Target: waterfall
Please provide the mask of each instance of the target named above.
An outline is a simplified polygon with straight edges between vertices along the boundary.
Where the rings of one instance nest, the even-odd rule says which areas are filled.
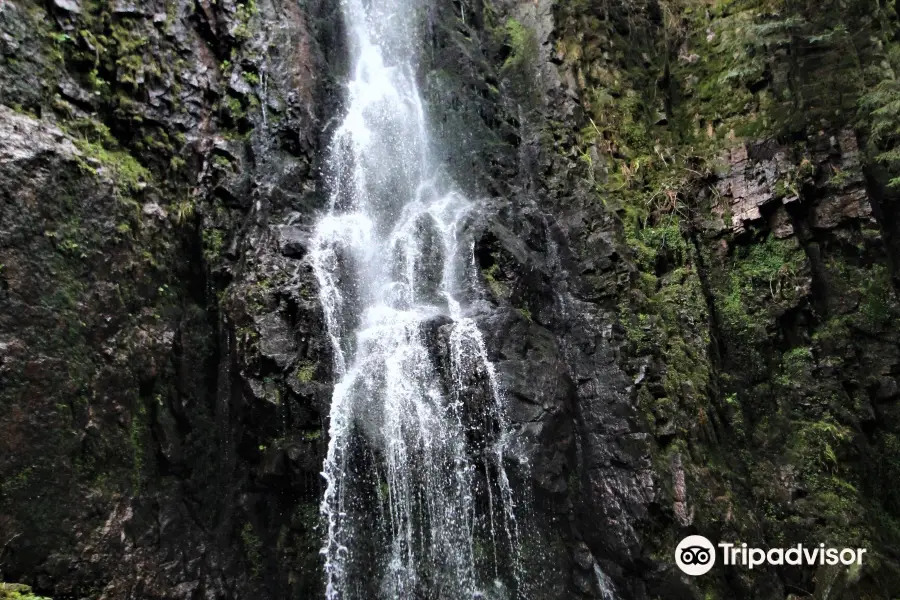
[[[317,224],[310,253],[333,351],[336,382],[330,411],[329,444],[323,470],[326,487],[322,508],[327,536],[324,550],[327,599],[524,598],[515,495],[505,468],[508,430],[498,379],[469,309],[477,287],[474,243],[464,227],[475,206],[459,193],[433,157],[441,141],[430,138],[424,105],[416,83],[419,6],[415,0],[341,0],[354,66],[349,80],[346,113],[328,149],[330,206]]]

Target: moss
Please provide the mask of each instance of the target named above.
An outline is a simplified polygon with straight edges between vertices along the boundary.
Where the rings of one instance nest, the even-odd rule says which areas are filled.
[[[308,383],[314,380],[317,367],[317,364],[305,361],[299,364],[297,368],[296,375],[297,380],[302,383]]]
[[[870,419],[870,391],[882,383],[888,365],[859,367],[880,344],[894,345],[888,324],[900,318],[889,274],[869,260],[884,250],[849,228],[832,238],[813,231],[808,247],[753,230],[739,236],[709,234],[723,220],[713,183],[722,151],[751,138],[807,139],[809,133],[848,127],[847,108],[861,92],[860,73],[850,63],[872,50],[864,44],[848,45],[847,25],[861,5],[829,3],[819,6],[764,1],[697,3],[660,1],[660,15],[647,16],[636,6],[610,7],[602,20],[570,2],[557,8],[557,56],[580,90],[585,117],[579,129],[560,132],[550,124],[543,142],[559,152],[574,174],[561,185],[589,184],[596,192],[596,203],[618,214],[639,271],[619,307],[639,409],[664,450],[653,457],[659,473],[671,471],[667,449],[680,448],[697,527],[736,532],[746,540],[762,534],[765,542],[804,539],[814,529],[830,541],[874,543],[870,522],[883,522],[885,532],[896,530],[896,522],[878,505],[883,497],[900,506],[886,489],[868,490],[871,481],[891,480],[893,451],[880,433],[860,435],[860,419]],[[827,183],[833,190],[860,181],[858,170],[825,172],[805,156],[813,146],[803,141],[793,151],[795,163],[774,185],[777,198],[792,197]],[[865,123],[882,107],[882,153],[898,144],[896,106],[889,106],[898,70],[883,71],[882,98],[859,111]],[[795,497],[785,500],[784,477],[793,478]],[[878,468],[878,474],[861,478],[859,471]],[[805,251],[818,260],[814,274]],[[627,36],[614,28],[628,22]],[[900,173],[885,155],[883,165]],[[712,596],[729,597],[710,587]],[[872,32],[872,22],[857,30]]]
[[[36,595],[32,591],[31,587],[23,584],[7,583],[0,582],[0,600],[53,600],[50,598]]]
[[[272,290],[277,283],[269,278],[264,278],[251,285],[246,294],[251,311],[257,314],[263,312],[267,306],[270,306],[273,300]]]
[[[119,82],[129,84],[136,87],[143,78],[145,69],[154,70],[153,61],[146,60],[142,51],[148,42],[147,38],[135,31],[128,21],[121,23],[113,23],[112,28],[112,38],[115,42],[115,52],[116,78]]]
[[[801,271],[807,262],[805,256],[794,239],[787,239],[781,240],[770,235],[761,243],[756,243],[746,248],[741,249],[734,255],[733,270],[737,273],[744,283],[759,285],[767,285],[770,289],[779,277],[787,275],[794,275]]]
[[[697,274],[688,266],[678,268],[658,279],[645,296],[638,296],[640,303],[626,302],[620,304],[619,315],[624,327],[631,354],[642,356],[650,355],[665,363],[661,384],[665,397],[655,397],[645,390],[638,393],[639,404],[651,428],[666,427],[669,432],[689,437],[699,434],[707,437],[715,411],[709,404],[712,366],[706,350],[709,344],[708,323],[709,319],[705,297]]]
[[[494,297],[498,299],[507,297],[509,293],[508,286],[503,282],[497,279],[500,274],[500,269],[499,264],[495,263],[486,269],[482,269],[482,274],[487,285]]]
[[[849,441],[852,436],[849,429],[836,423],[831,417],[805,424],[800,429],[798,435],[798,444],[794,449],[801,456],[800,461],[810,474],[822,470],[831,471],[837,467],[839,462],[836,450]]]
[[[765,325],[768,320],[764,317],[769,309],[794,302],[797,293],[799,278],[803,277],[807,264],[805,255],[794,239],[779,240],[770,235],[763,242],[737,248],[732,257],[726,287],[716,294],[716,304],[724,327],[744,343],[765,337]]]
[[[151,41],[149,35],[152,31],[144,31],[142,21],[128,17],[114,18],[111,5],[103,1],[91,1],[85,3],[78,18],[76,43],[66,48],[66,59],[73,63],[72,72],[89,72],[88,83],[103,98],[109,97],[113,87],[120,86],[134,91],[144,84],[148,76],[160,76],[163,66],[155,53],[145,52]],[[100,76],[101,71],[106,78]]]
[[[224,245],[224,232],[219,229],[204,229],[202,233],[203,247],[203,253],[205,260],[209,263],[214,263],[220,258]]]
[[[86,160],[82,162],[82,167],[93,173],[100,171],[109,172],[116,182],[121,196],[130,197],[144,188],[151,179],[149,171],[128,152],[121,148],[107,126],[93,119],[80,119],[69,123],[66,126],[74,138],[76,146],[84,153]]]
[[[169,92],[160,99],[170,103],[171,112],[182,112],[186,109],[178,101],[178,73],[186,66],[174,54],[174,40],[163,35],[150,18],[117,12],[114,3],[104,0],[87,0],[81,4],[82,12],[72,16],[72,29],[55,33],[64,42],[53,42],[60,46],[65,62],[65,70],[79,78],[83,86],[92,92],[96,116],[91,117],[109,125],[118,139],[108,135],[101,139],[89,135],[88,142],[101,144],[103,150],[111,152],[126,152],[134,156],[143,166],[155,171],[163,171],[178,148],[168,136],[174,134],[166,129],[179,126],[170,119],[146,119],[149,97],[147,88],[164,79]],[[58,116],[66,128],[76,128],[78,119],[74,119],[73,106],[58,97],[53,104]],[[174,187],[170,173],[161,183],[167,187]]]
[[[133,495],[140,495],[144,478],[145,458],[145,441],[148,430],[146,408],[142,403],[132,417],[130,432],[131,455],[132,461],[132,487]]]
[[[817,528],[822,542],[840,545],[863,547],[872,547],[872,541],[865,525],[864,508],[866,504],[858,489],[848,478],[848,459],[853,451],[852,447],[853,431],[839,423],[829,414],[818,420],[799,423],[797,434],[790,447],[792,462],[800,466],[800,477],[809,494],[806,512],[819,517],[821,525]]]
[[[220,106],[222,115],[231,126],[240,130],[231,134],[235,139],[239,139],[248,133],[246,120],[248,115],[245,106],[250,104],[249,100],[243,100],[229,94],[222,99]]]
[[[661,3],[662,24],[652,21],[638,10],[587,24],[585,14],[574,6],[562,10],[578,25],[568,32],[563,17],[557,54],[578,78],[579,87],[585,89],[583,104],[590,115],[578,136],[577,154],[582,157],[589,181],[595,185],[608,207],[644,222],[656,212],[687,214],[698,194],[692,193],[725,148],[739,143],[742,136],[775,136],[809,122],[819,128],[818,119],[837,105],[843,108],[858,86],[857,71],[842,56],[852,56],[845,34],[822,14],[796,14],[800,6],[765,8],[754,2],[734,6],[710,19],[711,5],[690,1]],[[818,51],[831,51],[841,66],[832,74],[804,75],[791,65],[781,49],[794,45],[801,54],[812,43]],[[770,85],[773,73],[803,80],[796,83],[807,99],[827,107],[814,113],[787,95],[786,86]],[[798,182],[781,181],[781,195],[796,195]],[[624,40],[614,26],[618,19],[627,19],[629,34]],[[618,46],[629,49],[613,56],[609,49]]]
[[[244,41],[250,38],[252,33],[251,24],[252,19],[258,14],[258,8],[256,0],[248,0],[238,5],[236,11],[237,25],[234,31],[235,38],[239,41]]]
[[[175,146],[165,131],[161,129],[153,129],[143,136],[143,148],[154,152],[164,156],[172,156],[176,151]]]
[[[828,181],[828,185],[839,189],[844,187],[849,183],[853,182],[857,175],[852,169],[839,169],[835,167],[832,176]]]
[[[644,272],[655,272],[660,257],[664,257],[671,266],[683,265],[686,261],[689,253],[687,242],[680,229],[680,220],[677,215],[666,215],[656,226],[641,226],[633,221],[629,221],[625,223],[626,242],[636,253],[636,261]]]
[[[503,69],[507,69],[519,66],[530,57],[533,51],[534,39],[534,34],[517,20],[510,17],[505,23],[503,28],[505,40],[510,50],[509,54],[503,65]]]
[[[245,554],[250,567],[250,573],[255,580],[261,577],[263,570],[262,542],[255,533],[253,526],[249,523],[245,523],[240,532],[240,536]]]
[[[215,168],[226,171],[232,171],[232,163],[230,159],[224,156],[218,154],[213,156],[212,161]]]
[[[666,361],[666,371],[663,381],[664,388],[669,396],[682,399],[686,409],[699,419],[698,423],[704,425],[702,421],[709,409],[704,407],[701,399],[707,397],[707,389],[710,382],[710,370],[709,359],[705,353],[709,340],[707,331],[704,326],[708,322],[707,307],[698,279],[694,273],[685,272],[671,275],[668,283],[661,288],[660,293],[652,299],[655,310],[660,315],[667,340],[663,350]],[[693,330],[699,337],[687,338],[682,334]]]
[[[236,332],[236,337],[239,351],[244,355],[253,355],[258,353],[259,333],[250,327],[239,327]]]
[[[785,388],[794,389],[808,387],[810,382],[814,365],[814,358],[811,348],[807,347],[798,347],[784,353],[782,357],[782,361],[780,373],[775,377],[774,381]]]
[[[33,467],[27,467],[10,476],[5,478],[0,485],[0,495],[5,496],[11,496],[25,489],[33,472]]]
[[[625,329],[626,338],[631,344],[633,352],[638,355],[642,355],[652,351],[653,347],[651,330],[652,326],[652,320],[649,314],[641,312],[634,313],[630,302],[623,300],[619,306],[620,321]]]
[[[861,278],[859,289],[861,300],[858,310],[853,317],[860,327],[869,331],[876,331],[889,327],[889,323],[896,323],[900,312],[894,288],[891,282],[889,269],[883,265],[875,264]]]
[[[317,441],[321,439],[323,434],[321,430],[316,430],[303,433],[303,439],[308,442]]]

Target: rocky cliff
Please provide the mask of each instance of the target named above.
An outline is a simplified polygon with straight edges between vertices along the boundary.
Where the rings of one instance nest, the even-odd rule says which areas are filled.
[[[475,255],[488,295],[479,321],[509,399],[517,456],[530,465],[530,477],[516,484],[530,491],[536,543],[530,554],[545,598],[599,598],[610,588],[620,598],[894,598],[900,591],[900,500],[895,483],[900,471],[897,191],[900,94],[896,15],[893,3],[669,0],[630,1],[466,0],[423,7],[428,46],[420,79],[455,178],[480,207]],[[321,596],[319,501],[332,363],[307,252],[308,232],[326,198],[320,162],[341,107],[347,63],[341,19],[334,2],[53,0],[43,3],[0,0],[0,580],[21,582],[53,598],[309,598]],[[768,546],[824,543],[869,549],[862,569],[775,567],[686,578],[670,560],[676,542],[689,533]]]

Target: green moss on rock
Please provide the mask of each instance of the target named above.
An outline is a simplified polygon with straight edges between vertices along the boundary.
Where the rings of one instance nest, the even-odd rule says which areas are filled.
[[[0,582],[0,600],[53,600],[50,598],[36,595],[32,591],[31,587],[23,584],[7,583]]]

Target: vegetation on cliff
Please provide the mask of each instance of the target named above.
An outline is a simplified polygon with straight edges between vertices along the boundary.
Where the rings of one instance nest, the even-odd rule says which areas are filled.
[[[895,326],[898,310],[892,213],[883,207],[893,202],[895,79],[892,60],[897,18],[892,3],[873,10],[863,3],[681,2],[611,4],[596,10],[576,3],[557,9],[563,27],[556,53],[583,90],[584,124],[573,148],[598,196],[622,217],[622,234],[636,261],[632,291],[619,302],[641,409],[659,445],[658,471],[665,479],[683,467],[696,511],[665,507],[670,525],[654,524],[660,557],[689,529],[716,539],[758,540],[774,547],[808,540],[869,548],[873,559],[859,572],[840,575],[781,573],[788,590],[819,593],[829,585],[848,597],[888,597],[900,583],[891,559],[900,544],[900,511],[882,476],[900,461],[892,379],[898,365]],[[706,579],[704,585],[715,598],[736,584]],[[737,584],[748,592],[763,584],[764,576]],[[672,503],[685,493],[666,486]]]

